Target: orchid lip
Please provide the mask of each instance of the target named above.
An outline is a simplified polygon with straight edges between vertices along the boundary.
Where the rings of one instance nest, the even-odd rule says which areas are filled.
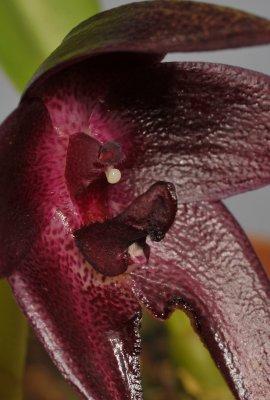
[[[150,256],[150,246],[145,242],[148,236],[155,241],[161,241],[172,224],[176,213],[177,205],[176,198],[173,185],[165,182],[158,182],[151,186],[149,190],[135,199],[129,207],[116,217],[104,222],[91,223],[81,228],[74,233],[76,244],[88,263],[98,272],[106,276],[114,277],[124,273],[129,269],[147,263]]]

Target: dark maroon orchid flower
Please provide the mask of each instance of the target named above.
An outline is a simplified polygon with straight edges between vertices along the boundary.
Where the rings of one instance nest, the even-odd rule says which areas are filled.
[[[243,400],[266,400],[270,389],[270,294],[268,280],[244,233],[220,201],[227,196],[270,183],[270,80],[267,76],[240,68],[206,63],[161,63],[164,54],[173,51],[194,51],[270,43],[270,22],[236,10],[186,1],[156,1],[125,6],[98,15],[77,26],[42,66],[25,93],[19,106],[1,127],[0,146],[0,272],[8,278],[18,301],[58,368],[86,399],[137,400],[142,398],[139,368],[140,339],[139,332],[141,304],[158,318],[166,318],[173,309],[180,307],[192,316],[195,326],[237,398]]]

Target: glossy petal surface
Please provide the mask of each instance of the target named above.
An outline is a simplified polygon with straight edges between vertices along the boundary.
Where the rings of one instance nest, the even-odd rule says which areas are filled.
[[[218,199],[270,183],[270,77],[247,70],[215,64],[193,63],[180,64],[164,65],[154,71],[145,72],[136,79],[136,75],[118,90],[118,99],[114,106],[125,111],[125,117],[138,122],[136,139],[138,147],[136,163],[133,169],[133,181],[148,184],[157,177],[178,184],[177,193],[180,202]]]
[[[2,260],[11,262],[2,271],[9,275],[14,294],[52,358],[65,377],[87,398],[124,399],[141,399],[138,358],[140,343],[138,328],[140,321],[140,307],[122,281],[109,281],[97,273],[93,269],[83,258],[74,242],[73,231],[83,224],[83,218],[69,191],[65,177],[69,138],[53,127],[47,110],[40,100],[25,101],[16,112],[3,124],[1,140],[2,159],[1,182],[6,190],[1,193],[1,249],[3,256]]]
[[[98,274],[85,262],[75,244],[73,236],[63,214],[58,210],[53,217],[29,255],[22,265],[19,271],[14,272],[10,279],[11,286],[18,301],[53,360],[62,373],[86,399],[128,399],[137,400],[141,399],[138,356],[140,348],[140,341],[138,330],[140,319],[140,309],[129,290],[124,283],[115,281],[111,283]]]
[[[101,13],[83,22],[71,31],[59,47],[43,64],[37,73],[34,79],[50,75],[54,70],[58,70],[75,62],[100,54],[120,52],[130,52],[161,55],[168,52],[177,51],[194,51],[226,48],[267,43],[270,41],[270,24],[267,20],[233,9],[207,4],[188,1],[153,1],[151,2],[141,2],[127,5]],[[146,56],[145,62],[150,58]]]
[[[270,348],[269,344],[270,326],[270,291],[269,282],[247,239],[228,211],[219,202],[181,205],[174,225],[167,235],[164,241],[157,245],[151,244],[152,251],[148,266],[131,273],[134,280],[134,291],[144,305],[155,315],[164,319],[172,309],[179,306],[193,316],[195,327],[217,362],[238,399],[245,400],[266,400],[269,390]]]
[[[141,399],[138,359],[140,340],[138,334],[140,308],[126,289],[124,284],[104,282],[102,276],[93,277],[94,271],[83,259],[75,245],[72,230],[81,225],[82,219],[71,199],[65,179],[65,164],[68,145],[67,138],[53,128],[47,110],[39,99],[22,104],[4,124],[1,129],[1,187],[6,189],[1,192],[1,272],[10,275],[13,269],[18,268],[9,278],[15,295],[45,346],[60,370],[86,398],[106,398]]]
[[[56,170],[62,178],[58,188],[60,203],[50,197],[43,210],[47,216],[47,205],[53,206],[54,214],[50,219],[57,227],[47,226],[18,272],[14,273],[11,281],[16,296],[60,370],[87,398],[103,396],[109,398],[140,398],[137,341],[127,344],[123,341],[118,348],[131,348],[131,354],[123,350],[125,368],[121,369],[111,341],[105,340],[111,332],[122,337],[121,326],[125,330],[139,309],[136,301],[123,282],[105,280],[88,265],[75,245],[72,233],[88,221],[96,222],[92,208],[100,207],[98,219],[103,217],[103,206],[108,208],[109,217],[115,217],[140,193],[159,179],[176,182],[179,202],[213,199],[267,183],[269,179],[269,80],[265,76],[240,69],[210,64],[176,64],[137,68],[121,68],[121,75],[115,70],[98,63],[99,69],[95,73],[95,67],[86,63],[57,75],[33,93],[47,106],[57,140],[56,151],[50,153],[52,162],[59,162]],[[91,216],[86,218],[79,203],[74,200],[68,190],[65,162],[70,143],[79,131],[104,145],[113,141],[119,144],[121,150],[120,165],[123,177],[120,184],[112,188],[105,183],[90,188],[90,195],[95,197],[96,205],[90,209]],[[209,345],[218,361],[221,357],[228,379],[244,399],[251,393],[262,394],[266,389],[264,369],[268,362],[263,360],[260,376],[262,380],[257,393],[252,385],[253,373],[246,364],[242,349],[238,343],[228,349],[236,360],[232,367],[224,362],[224,350],[219,350],[210,333]],[[212,308],[200,309],[211,294],[203,293],[199,302],[194,293],[187,299],[196,301],[198,313],[206,318],[212,315]],[[227,336],[219,340],[220,346],[228,346],[230,334],[235,335],[235,320],[227,326],[223,320]],[[150,289],[145,285],[140,295],[150,307],[151,302]],[[181,281],[173,282],[169,286],[177,297],[183,287]],[[182,275],[186,293],[195,281]],[[163,245],[151,244],[151,252],[158,254]],[[162,297],[152,297],[156,307],[164,305]],[[243,369],[241,384],[236,384],[239,368]],[[217,308],[216,317],[221,319],[226,310]],[[107,206],[98,201],[100,194],[106,196]],[[168,259],[160,271],[168,274]],[[165,291],[152,275],[161,295]],[[169,245],[175,245],[174,237],[170,235]],[[92,375],[97,369],[103,371],[101,375]],[[88,364],[82,349],[87,349]],[[98,145],[94,141],[96,149],[93,154],[98,155]],[[212,323],[203,325],[211,331]],[[195,218],[190,215],[190,223],[195,223]],[[239,330],[239,338],[246,333]],[[237,313],[242,308],[237,302]],[[132,377],[127,385],[127,376]],[[137,286],[136,294],[142,287]],[[103,193],[102,185],[107,185]]]
[[[121,144],[124,160],[118,167],[125,173],[121,182],[137,193],[147,188],[157,180],[176,182],[178,186],[178,197],[180,202],[221,198],[268,184],[270,179],[270,79],[265,75],[239,68],[207,63],[165,63],[154,67],[130,68],[120,68],[118,72],[99,63],[94,68],[87,64],[71,68],[68,72],[57,75],[50,83],[33,93],[38,96],[42,96],[50,112],[54,125],[69,135],[75,130],[87,130],[99,141],[113,140]],[[74,124],[74,116],[78,117]]]

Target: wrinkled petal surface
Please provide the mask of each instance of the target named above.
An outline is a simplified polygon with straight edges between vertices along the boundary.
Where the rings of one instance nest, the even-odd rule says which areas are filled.
[[[268,43],[270,39],[270,23],[265,19],[234,9],[202,3],[196,3],[189,1],[152,1],[150,2],[141,2],[127,5],[101,13],[83,22],[71,31],[58,48],[42,65],[33,80],[46,77],[55,71],[92,56],[109,53],[143,53],[149,55],[138,60],[147,62],[151,58],[149,54],[161,55],[172,51],[190,51],[209,50]],[[136,62],[135,58],[131,58],[131,62]]]
[[[270,292],[269,281],[247,239],[233,218],[221,203],[206,203],[181,205],[174,225],[167,235],[164,241],[157,245],[153,242],[149,265],[131,273],[134,281],[134,291],[144,305],[155,315],[165,319],[173,308],[179,306],[192,316],[195,327],[223,373],[238,399],[244,400],[263,400],[267,398],[269,391],[270,347],[269,343],[270,327]]]
[[[152,271],[151,264],[138,274],[133,294],[127,287],[128,277],[106,278],[90,267],[75,244],[73,233],[87,223],[106,218],[114,218],[130,204],[136,196],[160,179],[175,182],[179,203],[213,199],[269,183],[269,79],[263,75],[231,67],[209,64],[164,64],[154,67],[122,68],[121,74],[97,61],[96,66],[88,63],[71,67],[31,93],[43,101],[48,111],[57,141],[54,145],[56,151],[50,152],[50,161],[59,163],[54,169],[63,179],[57,187],[58,202],[52,196],[47,200],[44,215],[50,215],[50,224],[39,233],[38,239],[17,272],[12,275],[11,281],[15,295],[59,368],[86,398],[140,398],[138,359],[137,319],[133,319],[140,311],[134,294],[150,308],[161,306],[162,313],[164,288],[159,283],[159,271],[164,279],[169,269],[179,265],[177,251],[173,252],[174,265],[165,258],[162,268],[155,267],[152,279],[159,289],[158,297],[151,294],[153,289],[145,285],[144,271]],[[207,278],[200,286],[190,272],[170,274],[171,282],[165,297],[165,301],[178,296],[186,297],[202,320],[202,335],[226,375],[228,380],[241,400],[254,392],[259,399],[266,390],[265,371],[268,361],[262,358],[259,387],[256,392],[253,385],[254,370],[248,365],[241,346],[241,337],[245,337],[248,323],[244,318],[243,329],[238,331],[239,342],[234,343],[236,320],[230,321],[227,309],[241,317],[242,307],[237,301],[234,309],[229,298],[229,307],[224,310],[212,295],[211,275],[207,276],[204,264],[194,268],[199,277],[200,270],[205,272]],[[77,170],[81,170],[83,179],[88,176],[80,165],[74,169],[74,157],[68,155],[70,149],[75,149],[85,160],[90,153],[89,164],[90,171],[101,150],[108,143],[117,143],[121,152],[118,165],[122,173],[121,183],[111,187],[103,180],[88,187],[81,204],[76,199],[77,187],[72,195],[68,182]],[[224,289],[223,281],[232,275],[223,273],[220,280],[223,292],[216,283],[216,289],[223,303],[229,294]],[[253,354],[257,361],[261,344],[256,322],[253,327],[258,346]],[[165,243],[174,247],[178,234],[174,229]],[[150,255],[163,250],[164,245],[151,243]],[[124,341],[124,332],[133,330],[132,343]],[[254,307],[258,298],[247,298],[246,307]],[[234,361],[230,364],[224,354],[225,347]],[[232,250],[228,264],[233,265],[236,259]],[[198,216],[190,214],[190,223],[195,223]],[[111,337],[121,337],[119,347]],[[187,291],[192,284],[199,292]],[[244,260],[251,271],[252,260]],[[182,234],[183,244],[190,237]],[[213,311],[209,303],[218,305]],[[79,147],[72,145],[79,138]],[[115,348],[122,349],[116,356]],[[216,320],[211,320],[214,310]],[[200,237],[195,241],[199,247]],[[82,137],[85,144],[80,147]],[[252,285],[246,280],[247,288]]]
[[[53,127],[49,115],[41,100],[25,101],[2,126],[1,147],[1,182],[6,191],[1,192],[1,259],[4,273],[8,274],[16,298],[54,361],[60,370],[85,398],[126,399],[141,399],[138,357],[140,342],[138,331],[140,320],[140,307],[122,280],[109,281],[101,275],[96,273],[82,256],[75,244],[73,233],[83,222],[83,218],[69,191],[65,177],[69,138]]]
[[[160,69],[134,77],[119,89],[118,98],[113,105],[123,111],[123,114],[132,121],[138,121],[136,139],[138,148],[136,164],[133,170],[133,181],[147,184],[157,177],[176,183],[178,187],[177,193],[180,202],[220,199],[243,191],[257,188],[270,183],[270,77],[247,70],[215,64],[193,63],[161,65]]]
[[[0,275],[9,275],[13,269],[18,267],[42,230],[47,224],[53,214],[53,210],[59,203],[63,203],[62,192],[64,181],[61,171],[60,164],[64,161],[57,135],[53,127],[47,110],[40,100],[33,100],[22,105],[16,110],[11,115],[2,125],[0,129],[0,185],[1,189],[0,196]],[[50,156],[53,152],[54,157]]]
[[[64,377],[66,377],[86,399],[128,399],[137,400],[141,399],[141,392],[139,362],[140,340],[138,331],[140,322],[140,308],[123,281],[116,281],[111,282],[99,275],[85,262],[75,244],[74,239],[67,224],[63,223],[65,216],[58,210],[48,225],[19,270],[14,272],[10,278],[10,282],[17,300],[33,326],[35,331]]]
[[[220,199],[243,191],[260,187],[270,182],[270,79],[265,75],[239,68],[215,64],[201,63],[165,63],[154,67],[134,68],[126,68],[116,72],[99,63],[93,68],[88,64],[71,69],[66,73],[62,73],[34,93],[43,98],[50,112],[54,125],[71,135],[73,129],[88,131],[99,141],[114,140],[121,144],[125,160],[118,165],[127,174],[123,176],[122,187],[124,182],[137,193],[153,184],[157,180],[175,181],[178,186],[178,198],[180,202]],[[87,80],[87,76],[92,76],[92,81]]]

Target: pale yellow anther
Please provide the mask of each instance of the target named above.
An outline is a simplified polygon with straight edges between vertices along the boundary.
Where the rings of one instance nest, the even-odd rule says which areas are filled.
[[[114,184],[118,183],[121,179],[121,172],[120,170],[115,168],[111,166],[112,167],[108,167],[105,172],[108,183],[113,184]]]

